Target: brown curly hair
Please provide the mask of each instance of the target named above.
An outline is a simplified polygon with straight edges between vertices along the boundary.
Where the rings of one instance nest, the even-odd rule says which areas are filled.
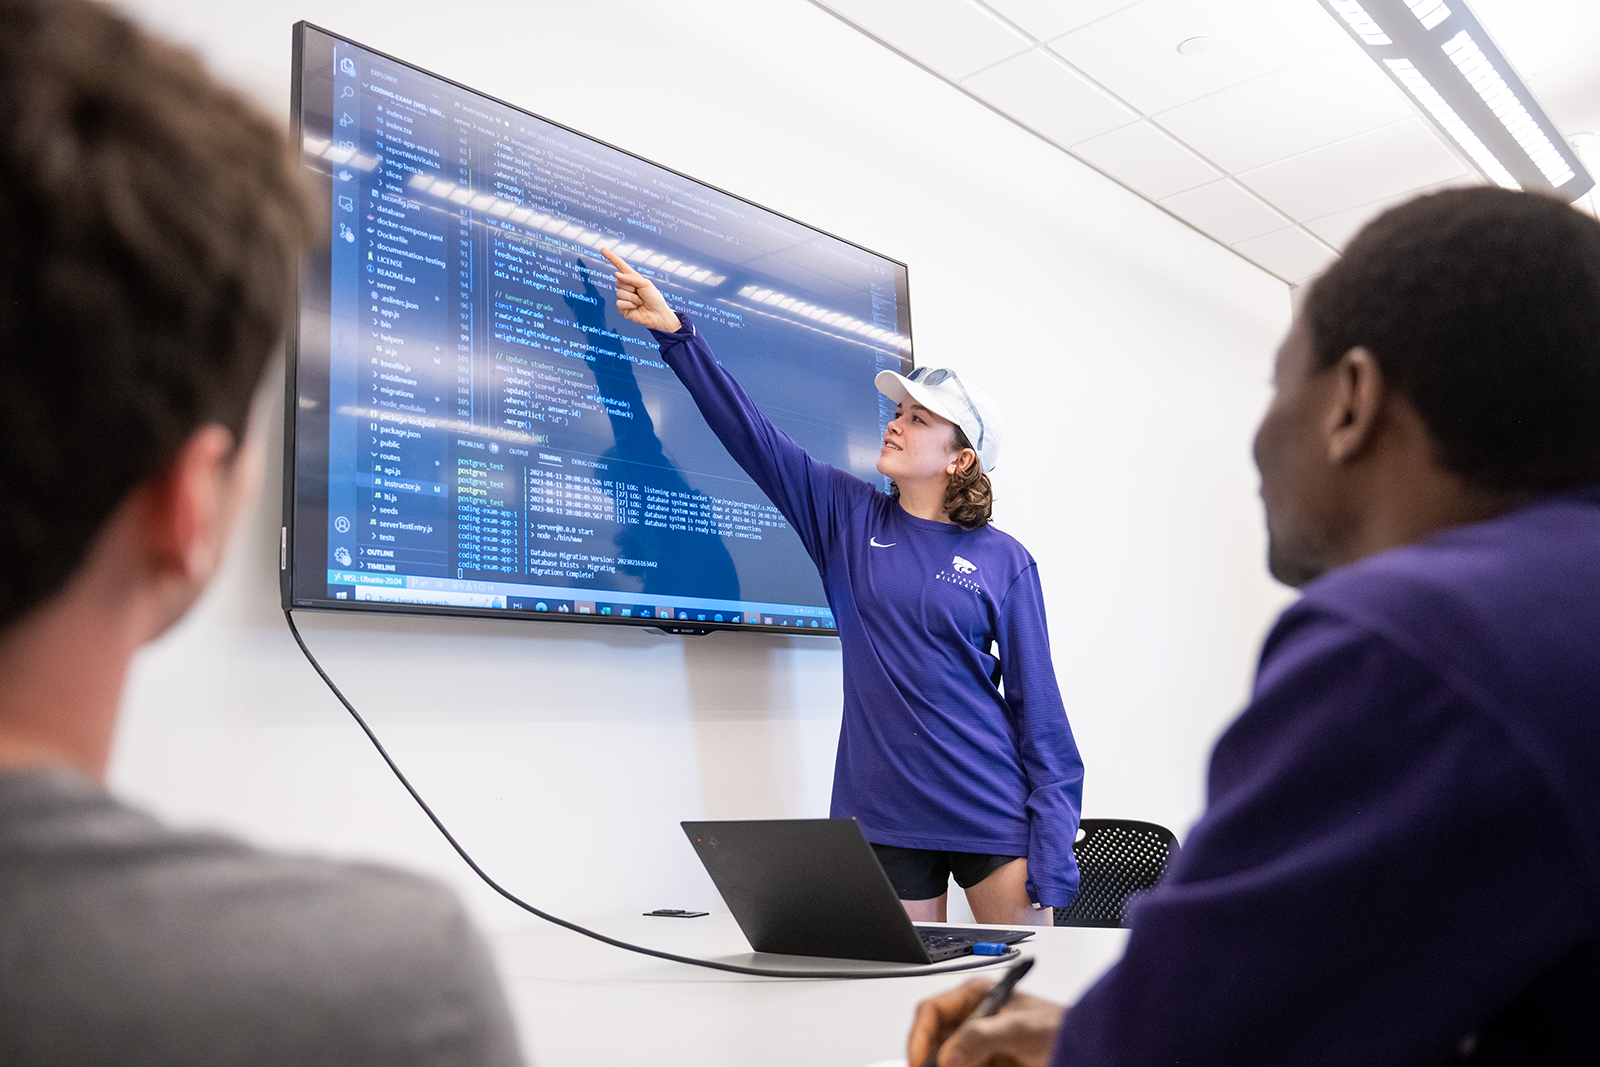
[[[971,530],[983,527],[991,521],[993,502],[992,484],[976,456],[976,451],[961,428],[957,425],[953,430],[953,446],[957,451],[970,450],[974,452],[973,462],[953,473],[947,486],[944,507],[951,521],[964,529]]]
[[[967,530],[979,529],[991,522],[993,502],[992,484],[976,456],[976,452],[961,427],[952,425],[952,446],[956,451],[969,450],[974,451],[974,461],[963,468],[959,468],[950,478],[943,503],[943,507],[951,522]],[[899,498],[898,485],[891,485],[891,497]]]

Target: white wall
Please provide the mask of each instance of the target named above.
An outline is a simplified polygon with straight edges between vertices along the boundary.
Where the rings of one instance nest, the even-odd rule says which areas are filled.
[[[146,23],[197,48],[214,69],[286,115],[291,22],[302,17],[910,263],[918,361],[951,364],[989,385],[1007,410],[1010,430],[997,480],[999,524],[1028,544],[1042,565],[1062,690],[1087,764],[1086,815],[1144,817],[1183,829],[1200,811],[1208,745],[1245,695],[1256,645],[1283,595],[1267,580],[1249,439],[1266,395],[1271,351],[1290,313],[1283,285],[801,0],[679,0],[675,3],[421,2],[125,0]],[[675,823],[684,818],[825,815],[840,689],[837,645],[829,640],[734,634],[688,639],[559,624],[301,615],[306,638],[467,846],[507,885],[542,905],[576,916],[716,901]],[[432,871],[462,887],[486,926],[532,922],[491,895],[444,848],[295,649],[276,607],[277,466],[262,505],[240,538],[224,578],[187,622],[141,657],[128,695],[112,768],[115,787],[180,822],[220,825],[278,844],[386,858]],[[281,442],[281,398],[265,398],[276,454]]]

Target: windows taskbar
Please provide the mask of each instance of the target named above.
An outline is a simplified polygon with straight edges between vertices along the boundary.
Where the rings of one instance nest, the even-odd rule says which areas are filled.
[[[730,625],[753,625],[833,632],[836,624],[830,608],[805,605],[712,600],[701,598],[620,594],[612,590],[591,590],[415,576],[361,574],[348,571],[329,570],[327,595],[330,600],[426,606],[469,608],[586,616],[659,620]]]

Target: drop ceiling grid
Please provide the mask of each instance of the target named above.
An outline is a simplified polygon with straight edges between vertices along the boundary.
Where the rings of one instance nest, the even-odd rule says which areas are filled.
[[[1289,283],[1297,283],[1325,268],[1345,235],[1386,205],[1417,190],[1478,179],[1458,151],[1417,118],[1418,111],[1313,0],[1098,0],[1069,4],[1049,0],[810,0],[819,6]],[[1207,67],[1175,52],[1180,39],[1225,31],[1233,35]],[[1405,163],[1384,178],[1372,174],[1372,155],[1394,145],[1405,151]],[[1352,79],[1343,95],[1328,90],[1332,77]],[[1296,189],[1295,180],[1311,182],[1313,190]],[[1054,38],[1040,36],[1070,26]]]

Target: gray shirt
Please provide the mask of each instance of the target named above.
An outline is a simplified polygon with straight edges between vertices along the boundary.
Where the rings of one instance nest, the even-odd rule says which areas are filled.
[[[496,1067],[521,1063],[513,1026],[487,952],[453,895],[437,883],[384,867],[267,853],[218,834],[176,832],[117,801],[89,779],[58,769],[0,773],[0,1062],[12,1067],[104,1064],[227,1067],[238,1065],[466,1065]]]

